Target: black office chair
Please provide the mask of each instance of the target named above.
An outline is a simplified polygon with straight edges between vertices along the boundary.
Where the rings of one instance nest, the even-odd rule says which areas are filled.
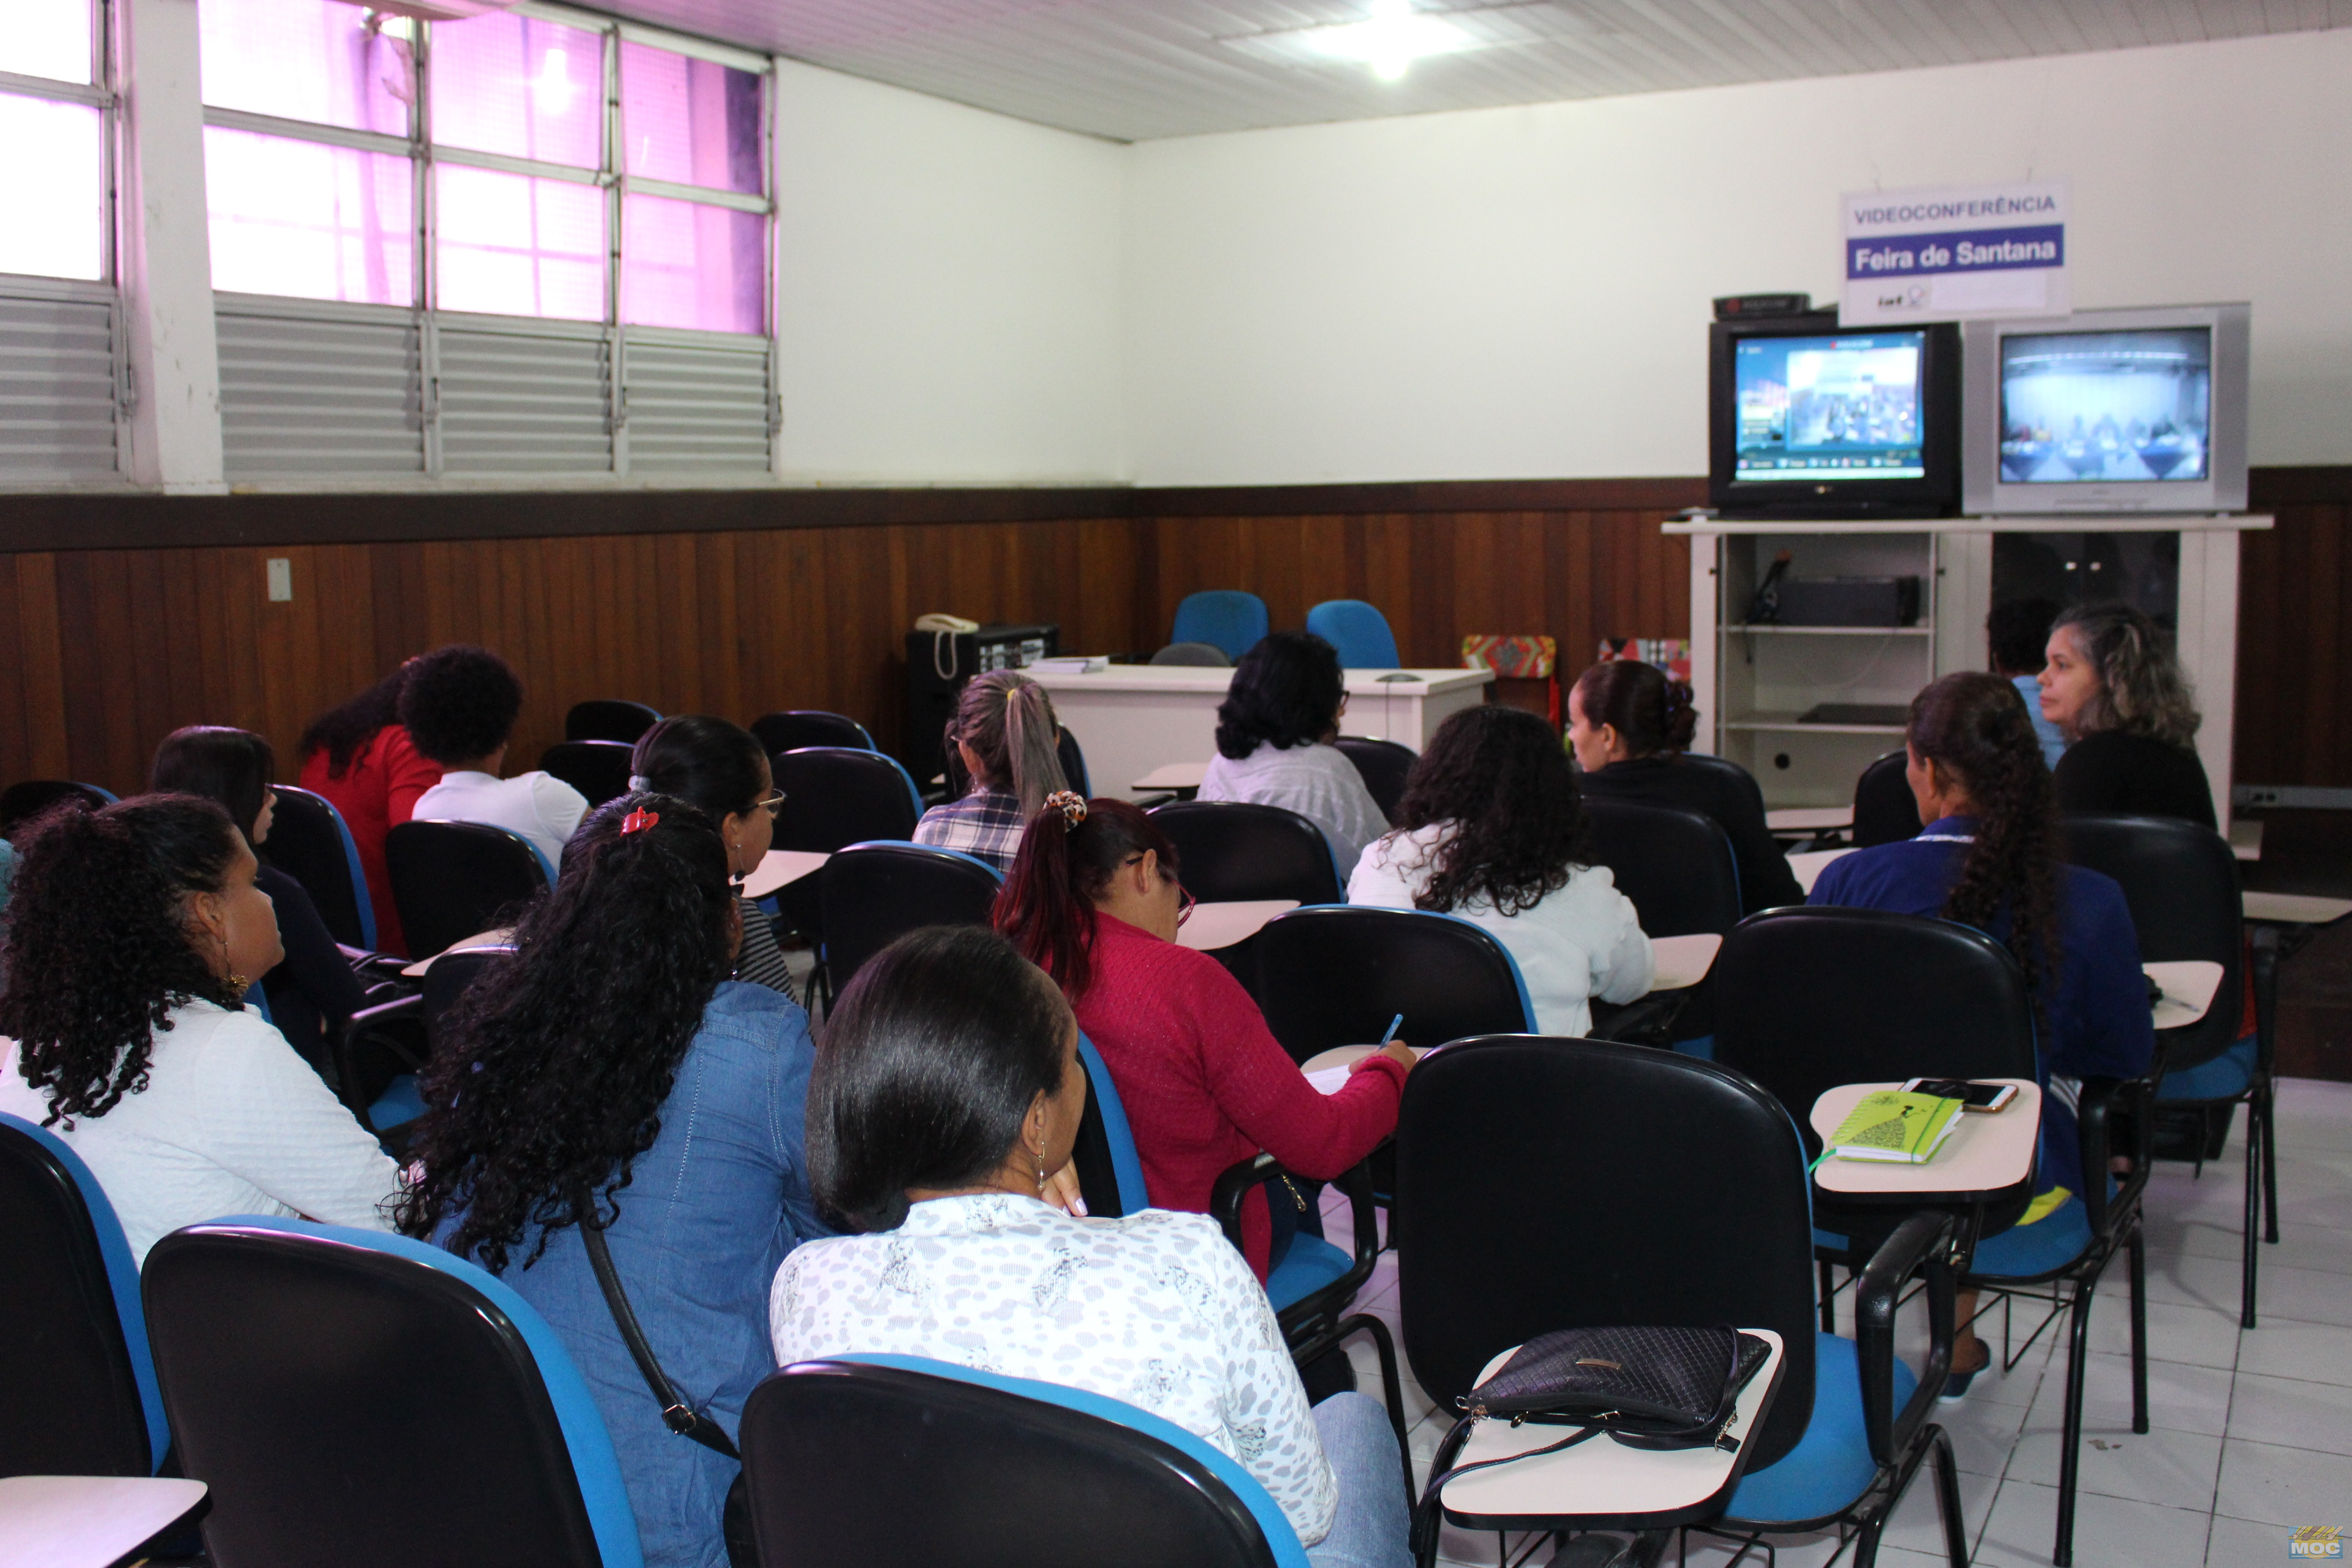
[[[1582,802],[1589,822],[1591,863],[1610,868],[1616,888],[1633,902],[1643,932],[1651,937],[1727,932],[1738,923],[1744,907],[1734,851],[1722,826],[1702,813],[1653,803],[1586,795]],[[1706,1056],[1717,1013],[1713,973],[1696,984],[1617,1007],[1603,1003],[1593,1007],[1595,1035],[1633,1043],[1679,1046]]]
[[[425,1108],[415,1079],[442,1045],[442,1021],[466,990],[496,959],[512,952],[512,947],[499,945],[445,953],[433,962],[420,984],[409,994],[360,1011],[345,1026],[330,1034],[330,1047],[338,1097],[362,1126],[369,1129],[395,1158],[404,1154],[415,1122]]]
[[[610,741],[632,746],[648,730],[662,720],[663,714],[646,704],[626,700],[593,700],[575,704],[567,711],[564,738],[568,741]]]
[[[1914,838],[1924,827],[1906,776],[1907,752],[1899,749],[1875,759],[1858,775],[1853,800],[1852,839],[1857,848]]]
[[[2198,1163],[2218,1152],[2240,1101],[2249,1106],[2241,1326],[2255,1327],[2258,1264],[2256,1233],[2274,1243],[2278,1235],[2272,1077],[2269,1043],[2260,1033],[2242,1039],[2245,945],[2238,863],[2226,840],[2210,827],[2177,818],[2080,816],[2062,819],[2062,844],[2068,861],[2112,878],[2121,886],[2129,907],[2143,963],[2200,959],[2222,965],[2221,980],[2203,1017],[2194,1024],[2158,1034],[2162,1075],[2155,1099],[2160,1121],[2178,1114],[2195,1121]]]
[[[1786,1347],[1780,1392],[1748,1445],[1747,1470],[1715,1531],[1748,1536],[1852,1527],[1862,1568],[1874,1561],[1879,1534],[1921,1464],[1932,1458],[1950,1563],[1964,1568],[1968,1559],[1951,1445],[1927,1417],[1948,1369],[1954,1330],[1954,1279],[1944,1260],[1951,1223],[1942,1215],[1915,1215],[1895,1232],[1866,1269],[1855,1340],[1815,1331],[1804,1152],[1779,1103],[1737,1073],[1681,1055],[1601,1042],[1516,1036],[1463,1039],[1423,1061],[1407,1081],[1397,1137],[1399,1191],[1391,1218],[1406,1356],[1434,1408],[1449,1413],[1493,1356],[1548,1331],[1587,1325],[1732,1326],[1775,1331]],[[1930,1331],[1927,1363],[1915,1373],[1895,1355],[1895,1311],[1908,1280],[1925,1274]]]
[[[539,769],[569,784],[584,797],[592,809],[629,793],[634,746],[607,739],[560,742],[545,750],[539,760]]]
[[[952,924],[986,926],[1003,878],[992,867],[962,852],[909,843],[881,841],[856,844],[834,853],[818,875],[825,974],[833,994],[840,994],[864,963],[900,936],[924,927]]]
[[[18,829],[47,810],[66,799],[79,799],[94,811],[114,803],[118,797],[99,786],[68,781],[29,780],[12,784],[0,791],[0,838],[13,839]]]
[[[786,797],[777,816],[773,848],[829,854],[854,844],[873,840],[908,841],[923,812],[922,800],[913,782],[898,760],[876,751],[845,747],[803,747],[772,757],[774,783]],[[819,877],[804,877],[785,886],[775,897],[782,931],[822,945],[824,936]]]
[[[373,901],[354,840],[336,806],[322,796],[290,784],[271,784],[277,801],[269,835],[257,850],[263,859],[301,884],[336,942],[365,952],[375,952],[377,940]]]
[[[1396,1037],[1423,1050],[1467,1035],[1527,1031],[1534,1026],[1525,983],[1512,956],[1486,928],[1455,916],[1359,906],[1329,905],[1292,910],[1268,922],[1258,934],[1261,1006],[1270,1031],[1300,1063],[1333,1047],[1378,1042],[1397,1014],[1404,1017]]]
[[[164,1237],[149,1254],[142,1282],[163,1395],[186,1472],[209,1486],[213,1507],[202,1528],[213,1560],[275,1568],[308,1563],[505,1563],[546,1568],[594,1568],[639,1559],[634,1516],[599,1410],[552,1330],[518,1293],[482,1269],[438,1247],[405,1237],[300,1222],[250,1219],[191,1226]]]
[[[908,1356],[861,1356],[793,1364],[762,1382],[751,1394],[740,1424],[749,1510],[761,1568],[929,1568],[941,1563],[1016,1563],[1028,1568],[1304,1568],[1307,1558],[1279,1506],[1235,1461],[1191,1433],[1129,1405],[1079,1390]]]
[[[1759,784],[1747,769],[1729,759],[1710,753],[1686,752],[1680,754],[1678,765],[1717,774],[1731,781],[1750,798],[1759,815],[1765,811],[1765,801]]]
[[[422,958],[435,954],[469,936],[512,924],[521,907],[544,891],[551,880],[545,862],[530,842],[508,829],[485,824],[418,819],[392,826],[386,837],[386,863],[395,902],[412,952]]]
[[[1182,883],[1197,900],[1211,902],[1293,899],[1308,905],[1339,903],[1343,881],[1323,831],[1306,816],[1281,807],[1255,804],[1190,801],[1159,805],[1149,816],[1178,848]]]
[[[0,1254],[8,1260],[0,1272],[0,1476],[38,1475],[144,1477],[153,1475],[165,1458],[170,1437],[152,1364],[139,1293],[139,1274],[114,1209],[89,1168],[57,1134],[13,1116],[0,1115]]]
[[[1093,795],[1090,775],[1082,749],[1073,732],[1066,726],[1057,726],[1057,758],[1068,787],[1088,799]]]
[[[771,755],[809,747],[841,747],[871,751],[877,749],[868,731],[855,720],[825,710],[786,710],[762,714],[747,727]]]
[[[1412,769],[1419,755],[1412,749],[1392,741],[1361,737],[1340,736],[1333,743],[1355,767],[1384,816],[1393,819]]]

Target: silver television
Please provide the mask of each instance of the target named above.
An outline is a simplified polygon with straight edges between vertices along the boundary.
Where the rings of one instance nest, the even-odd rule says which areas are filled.
[[[2250,306],[2232,303],[2155,309],[2088,310],[2050,319],[1971,321],[1963,324],[1962,505],[1969,515],[2234,511],[2246,506]]]

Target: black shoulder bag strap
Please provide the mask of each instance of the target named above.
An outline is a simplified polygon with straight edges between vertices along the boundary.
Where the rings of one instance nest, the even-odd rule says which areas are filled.
[[[739,1450],[719,1425],[689,1405],[667,1377],[642,1331],[619,1279],[603,1230],[583,1221],[580,1231],[613,1320],[651,1393],[661,1405],[664,1423],[673,1434],[684,1436],[730,1459],[740,1459]],[[593,1210],[584,1202],[579,1212],[593,1216]]]

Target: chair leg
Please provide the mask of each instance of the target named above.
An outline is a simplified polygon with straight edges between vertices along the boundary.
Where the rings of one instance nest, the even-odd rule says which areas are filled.
[[[2128,1242],[2133,1407],[2133,1432],[2143,1436],[2149,1431],[2146,1342],[2146,1248],[2144,1227],[2137,1215],[2132,1218]]]
[[[2263,1126],[2263,1169],[2264,1191],[2265,1227],[2264,1241],[2274,1245],[2279,1241],[2277,1189],[2275,1163],[2274,1084],[2266,1073],[2259,1088],[2257,1102]]]
[[[2087,1331],[2092,1294],[2085,1282],[2077,1281],[2073,1307],[2066,1392],[2064,1403],[2056,1532],[2053,1559],[2054,1568],[2071,1568],[2087,1351]]]
[[[2262,1114],[2257,1104],[2250,1099],[2248,1111],[2243,1233],[2242,1258],[2242,1330],[2256,1327],[2257,1273],[2258,1269],[2257,1236],[2263,1205],[2262,1192],[2262,1150],[2265,1141]]]
[[[1969,1551],[1955,1455],[1948,1435],[1937,1427],[1931,1429],[1930,1441],[1936,1473],[1938,1509],[1947,1541],[1947,1548],[1951,1568],[1969,1568]]]
[[[1817,1259],[1820,1313],[1822,1332],[1834,1334],[1836,1331],[1832,1264],[1827,1259]]]
[[[1392,1337],[1385,1322],[1370,1313],[1359,1313],[1343,1320],[1335,1330],[1334,1342],[1359,1331],[1371,1334],[1380,1362],[1384,1402],[1399,1447],[1407,1500],[1417,1499],[1418,1494],[1401,1393],[1401,1373]]]

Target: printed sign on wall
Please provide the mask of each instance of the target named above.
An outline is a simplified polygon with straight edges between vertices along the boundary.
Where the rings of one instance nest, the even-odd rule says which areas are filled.
[[[2066,268],[2067,184],[2058,181],[1974,187],[1847,194],[1843,198],[1845,270],[1840,324],[1856,326],[1997,316],[2063,315],[2070,310]]]

